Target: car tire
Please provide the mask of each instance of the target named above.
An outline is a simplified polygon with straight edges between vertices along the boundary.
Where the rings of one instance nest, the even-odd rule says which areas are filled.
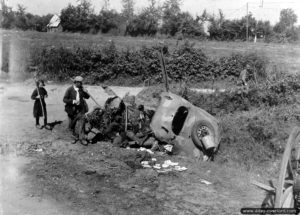
[[[194,143],[199,149],[199,146],[204,153],[206,150],[201,139],[201,137],[199,137],[199,131],[201,128],[202,130],[204,126],[209,133],[209,135],[212,135],[214,140],[216,139],[215,137],[216,133],[213,126],[208,122],[203,120],[202,120],[195,122],[192,128],[191,137]]]

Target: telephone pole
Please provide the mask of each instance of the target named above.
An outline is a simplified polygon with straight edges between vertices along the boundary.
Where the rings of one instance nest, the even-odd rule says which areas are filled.
[[[4,10],[5,4],[5,0],[1,0],[1,10]]]
[[[246,10],[246,41],[248,41],[249,34],[248,30],[249,26],[249,22],[248,9],[248,3],[247,1]]]
[[[104,8],[105,10],[109,10],[110,5],[109,0],[104,0]]]

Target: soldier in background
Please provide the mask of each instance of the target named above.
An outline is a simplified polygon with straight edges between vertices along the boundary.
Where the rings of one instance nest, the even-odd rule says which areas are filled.
[[[241,71],[239,79],[241,80],[242,84],[242,85],[247,87],[247,83],[246,81],[248,73],[249,72],[251,68],[249,64],[247,64],[245,69]]]

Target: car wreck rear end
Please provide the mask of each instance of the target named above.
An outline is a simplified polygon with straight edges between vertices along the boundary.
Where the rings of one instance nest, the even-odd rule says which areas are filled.
[[[162,92],[160,103],[151,121],[151,127],[155,135],[160,141],[167,142],[174,142],[179,149],[191,155],[196,155],[200,149],[206,156],[212,157],[218,147],[220,140],[220,132],[218,120],[204,110],[193,105],[178,95],[168,92]]]

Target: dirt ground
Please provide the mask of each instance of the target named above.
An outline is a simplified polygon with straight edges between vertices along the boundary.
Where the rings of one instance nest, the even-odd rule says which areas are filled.
[[[186,167],[187,171],[177,172],[159,173],[153,169],[134,169],[127,163],[136,156],[137,152],[132,149],[115,148],[110,143],[102,142],[86,146],[78,144],[71,144],[72,139],[66,128],[66,116],[62,98],[67,85],[46,85],[50,97],[46,100],[49,122],[62,119],[63,123],[54,127],[53,131],[35,129],[32,113],[33,101],[29,99],[34,88],[34,84],[25,82],[12,84],[0,83],[0,100],[1,104],[0,115],[0,201],[0,215],[23,214],[33,215],[72,214],[190,214],[240,214],[241,207],[259,207],[265,197],[265,193],[250,184],[250,179],[256,179],[263,182],[263,177],[244,171],[237,167],[222,165],[211,163],[195,162],[192,158],[188,158],[183,155],[173,156],[155,154],[154,157],[160,162],[170,160]],[[107,97],[101,88],[96,86],[86,87],[99,103],[103,104]],[[122,96],[127,92],[137,94],[142,88],[128,88],[114,87],[114,91]],[[202,179],[210,181],[211,185],[201,183]],[[90,108],[94,106],[93,102],[89,100]]]

